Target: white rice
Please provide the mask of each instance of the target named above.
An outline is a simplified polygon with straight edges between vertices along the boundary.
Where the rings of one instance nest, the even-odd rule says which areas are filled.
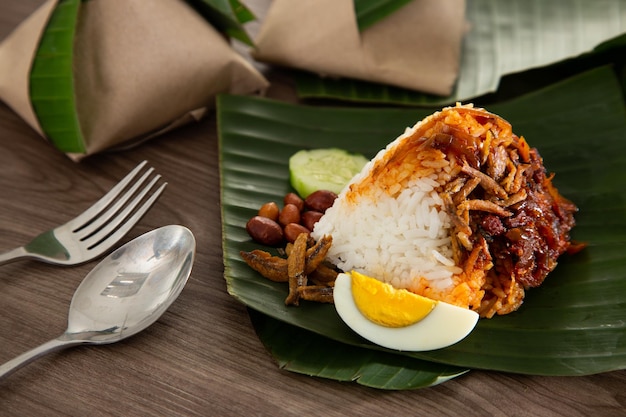
[[[436,189],[443,181],[442,176],[451,168],[447,167],[435,169],[433,174],[425,177],[411,178],[398,194],[393,196],[381,189],[368,189],[367,193],[360,193],[356,199],[345,197],[347,189],[341,193],[335,203],[316,225],[312,234],[317,239],[330,234],[334,239],[327,258],[343,271],[355,270],[389,283],[398,288],[416,289],[423,277],[433,289],[443,290],[452,286],[454,275],[461,273],[461,269],[456,267],[453,259],[450,234],[451,220],[443,208],[443,203]],[[355,183],[367,176],[372,162],[360,173],[350,183]]]

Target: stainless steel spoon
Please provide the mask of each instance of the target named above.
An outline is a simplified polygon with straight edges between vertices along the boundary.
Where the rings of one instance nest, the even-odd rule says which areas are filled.
[[[96,266],[84,279],[75,292],[69,309],[67,330],[60,336],[9,361],[0,367],[0,380],[21,367],[48,353],[72,346],[86,344],[106,344],[116,342],[140,332],[156,321],[179,295],[185,285],[190,274],[195,255],[195,237],[186,227],[172,225],[153,230],[136,238],[113,252]]]

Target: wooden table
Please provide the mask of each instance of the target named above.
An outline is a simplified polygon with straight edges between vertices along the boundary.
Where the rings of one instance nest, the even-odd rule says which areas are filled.
[[[376,415],[551,416],[626,415],[626,370],[584,377],[541,377],[477,371],[435,387],[415,391],[389,392],[370,389],[354,384],[314,378],[279,370],[256,336],[244,307],[227,294],[222,261],[217,140],[215,116],[179,129],[129,151],[94,156],[76,164],[44,142],[10,107],[0,105],[0,251],[28,242],[28,238],[67,220],[92,203],[138,162],[147,158],[170,184],[156,205],[126,239],[163,225],[179,223],[193,230],[197,240],[197,256],[191,278],[179,298],[158,322],[140,334],[117,344],[98,347],[79,347],[45,356],[0,382],[0,416],[106,415],[140,416],[239,415]],[[76,287],[96,262],[74,267],[62,268],[24,260],[0,268],[0,363],[59,335],[65,329],[68,305]],[[0,4],[0,40],[24,18],[36,8],[43,0],[3,0]],[[268,94],[284,98],[289,95],[289,86],[277,80]],[[262,15],[268,1],[250,2]]]

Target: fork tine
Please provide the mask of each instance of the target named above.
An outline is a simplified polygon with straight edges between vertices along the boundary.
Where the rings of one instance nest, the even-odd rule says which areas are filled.
[[[125,192],[125,194],[118,198],[113,205],[112,205],[103,213],[91,219],[85,224],[81,225],[73,230],[73,232],[80,232],[80,239],[83,240],[95,233],[113,217],[131,198],[143,184],[155,169],[149,168],[132,186],[132,187]],[[152,184],[161,176],[157,175],[151,184]]]
[[[142,168],[147,164],[146,159],[139,164],[107,193],[99,200],[73,220],[72,221],[73,224],[78,224],[77,230],[78,229],[86,224],[106,208],[133,179]]]
[[[167,185],[167,183],[163,183],[147,201],[122,225],[118,229],[103,240],[97,241],[87,249],[92,250],[98,253],[105,251],[117,242],[130,231],[131,228],[139,221],[155,202]]]
[[[160,175],[156,175],[150,183],[146,185],[142,191],[120,212],[108,223],[95,233],[83,240],[88,249],[92,249],[101,243],[106,242],[114,243],[113,235],[119,240],[129,230],[136,224],[152,205],[163,191],[167,183],[162,184],[138,210],[130,217],[128,217],[134,209],[138,207],[140,203],[161,177]]]

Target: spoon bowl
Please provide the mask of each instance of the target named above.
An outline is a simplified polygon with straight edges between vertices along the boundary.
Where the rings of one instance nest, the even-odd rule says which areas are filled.
[[[99,263],[83,280],[75,292],[69,308],[67,329],[61,336],[23,354],[0,366],[0,379],[47,353],[75,345],[88,344],[106,344],[116,342],[140,332],[155,322],[169,307],[182,291],[190,275],[195,255],[195,239],[191,231],[182,226],[170,225],[153,230],[138,237],[117,249]]]

